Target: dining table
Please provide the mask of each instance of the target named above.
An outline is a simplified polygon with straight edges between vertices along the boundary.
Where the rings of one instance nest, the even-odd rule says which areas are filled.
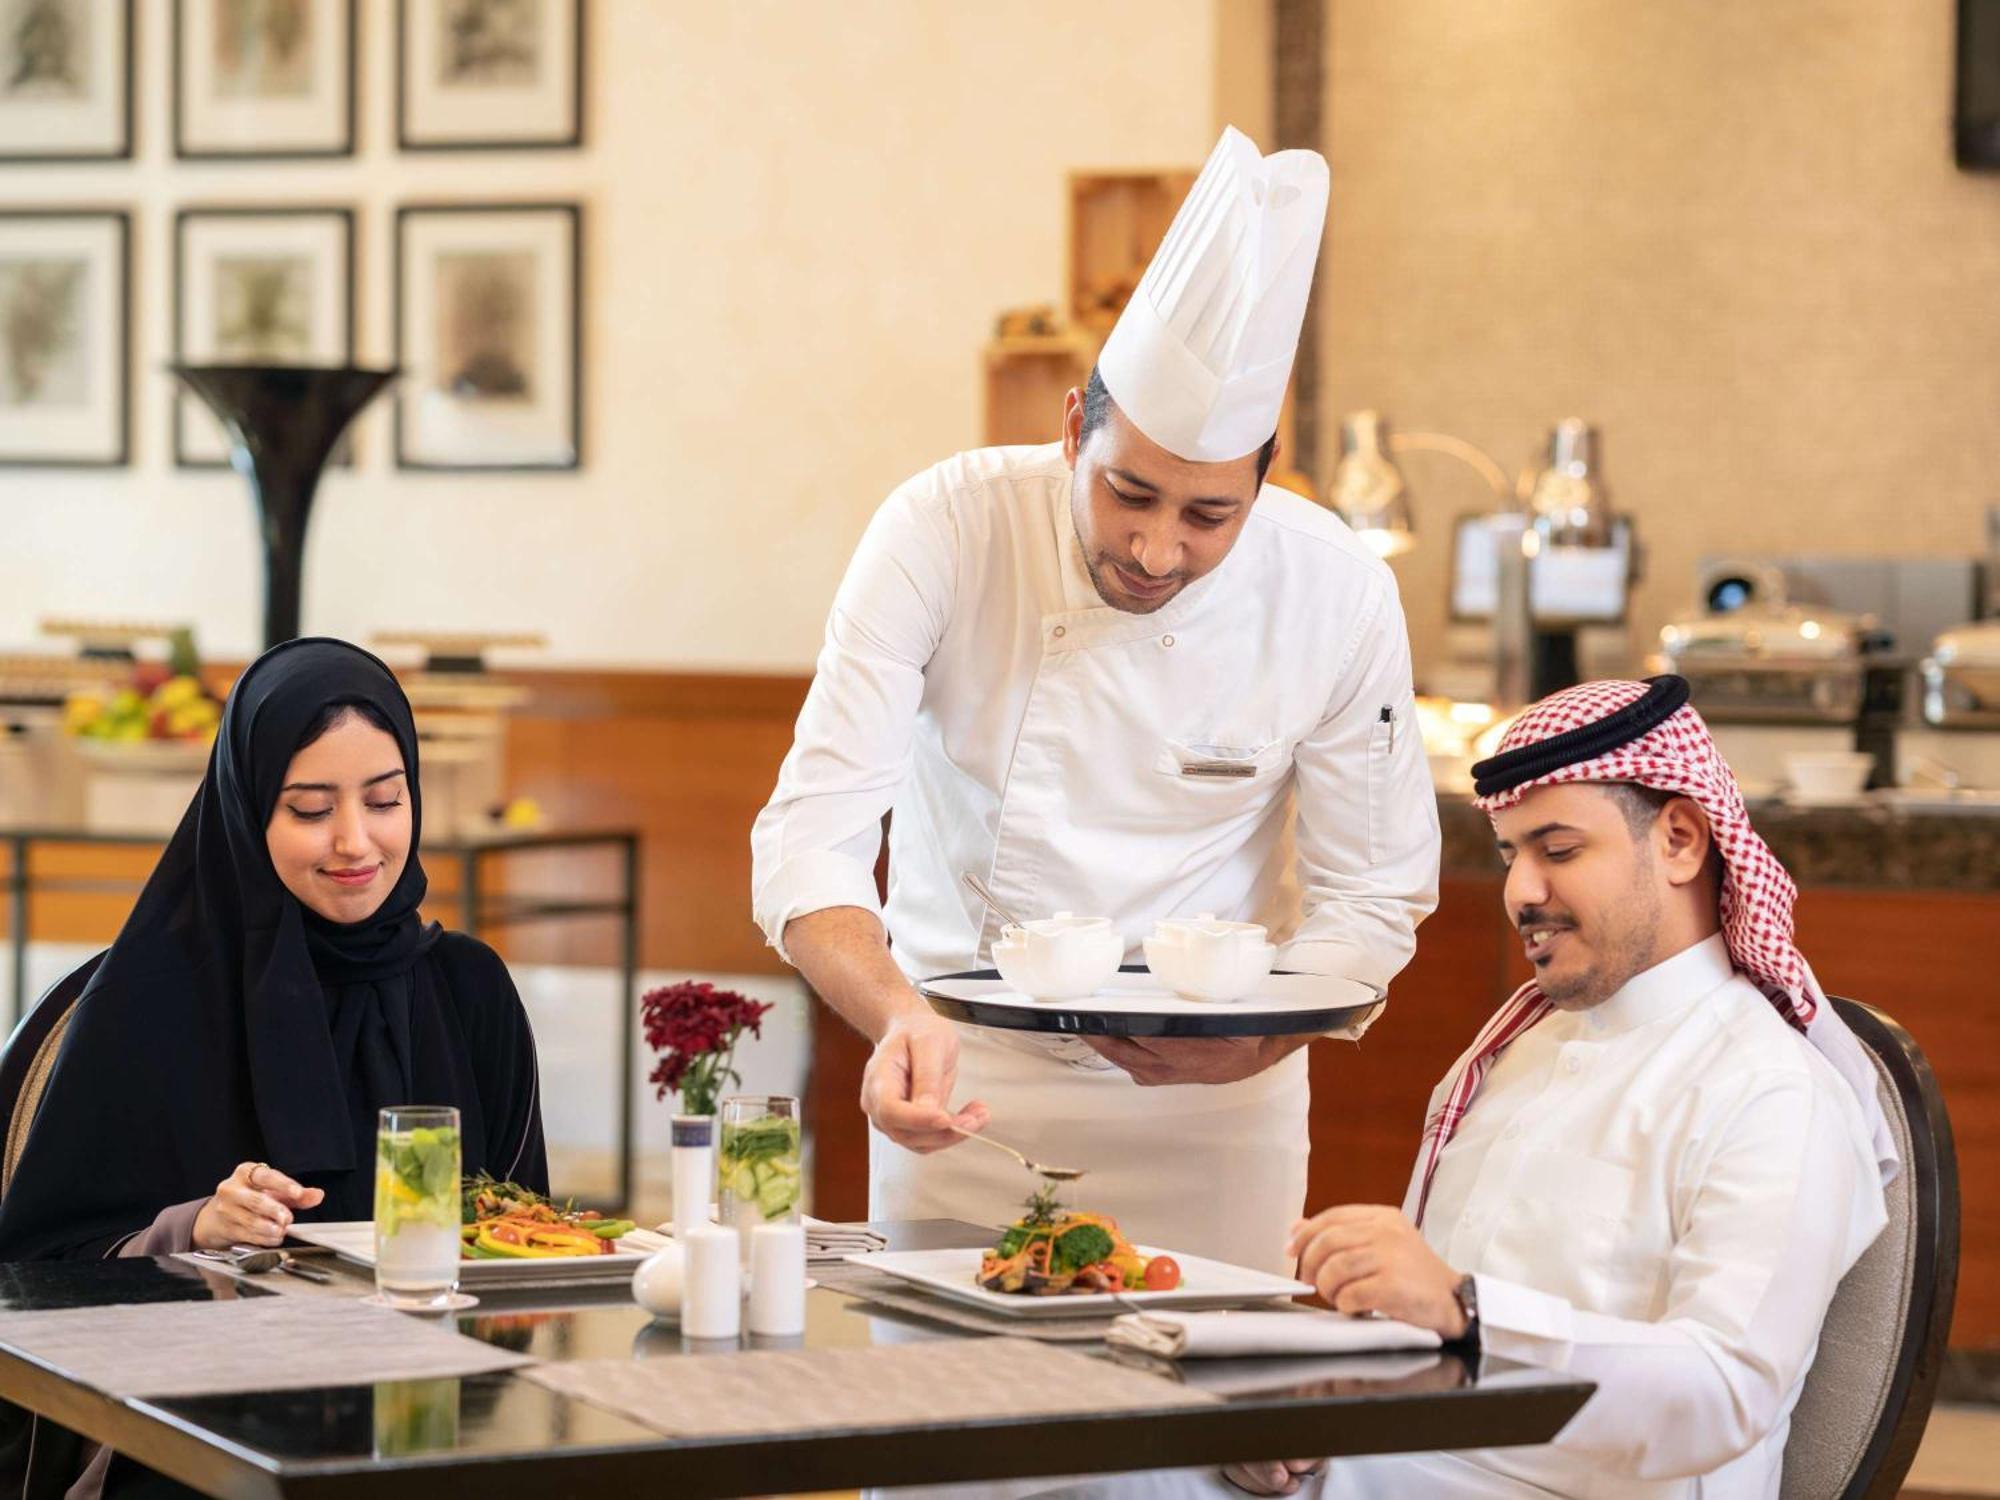
[[[52,1354],[31,1314],[114,1308],[121,1339],[139,1348],[190,1305],[310,1297],[353,1295],[340,1308],[357,1307],[368,1282],[324,1258],[336,1285],[233,1273],[163,1257],[0,1264],[0,1399],[207,1494],[234,1498],[478,1496],[490,1500],[633,1494],[720,1497],[1134,1471],[1306,1454],[1347,1455],[1536,1444],[1550,1441],[1593,1394],[1589,1381],[1456,1348],[1339,1356],[1153,1361],[1091,1341],[1045,1344],[968,1330],[949,1305],[900,1296],[875,1301],[844,1264],[812,1266],[803,1337],[695,1342],[636,1303],[628,1282],[554,1289],[479,1287],[477,1307],[420,1322],[457,1332],[511,1367],[420,1379],[366,1379],[367,1345],[357,1332],[337,1383],[216,1390],[217,1373],[194,1370],[174,1394],[132,1394],[84,1359]],[[1019,1409],[1006,1389],[971,1414],[947,1398],[1000,1367],[1031,1368],[1061,1360],[1062,1398]],[[683,1407],[649,1421],[589,1394],[592,1375],[663,1378],[686,1394]],[[991,1244],[993,1231],[953,1220],[875,1223],[890,1250],[970,1249]],[[775,1384],[766,1411],[755,1381],[765,1372],[828,1389],[794,1421]],[[317,1305],[330,1328],[385,1314]],[[721,1419],[701,1396],[743,1391]]]

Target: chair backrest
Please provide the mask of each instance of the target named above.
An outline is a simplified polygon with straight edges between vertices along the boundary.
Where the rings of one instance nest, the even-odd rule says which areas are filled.
[[[1888,1224],[1842,1281],[1825,1317],[1816,1358],[1791,1419],[1781,1490],[1782,1500],[1883,1500],[1896,1496],[1925,1429],[1944,1357],[1955,1296],[1959,1249],[1959,1190],[1954,1141],[1940,1091],[1928,1062],[1910,1035],[1887,1014],[1857,1002],[1834,998],[1835,1010],[1869,1051],[1878,1069],[1878,1092],[1904,1167],[1887,1187]]]
[[[32,1124],[74,1006],[105,955],[101,950],[54,983],[19,1022],[0,1054],[0,1121],[5,1121],[4,1155],[0,1157],[0,1197],[4,1197]]]

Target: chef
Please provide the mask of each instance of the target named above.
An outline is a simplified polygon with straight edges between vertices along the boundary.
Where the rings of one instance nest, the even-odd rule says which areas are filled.
[[[1382,997],[1436,899],[1439,824],[1414,714],[1406,628],[1392,574],[1330,511],[1264,483],[1325,219],[1327,164],[1310,150],[1262,155],[1244,134],[1226,128],[1082,389],[1066,395],[1059,443],[963,452],[910,479],[887,499],[865,533],[834,601],[815,679],[774,792],[753,830],[755,916],[770,940],[834,1010],[875,1042],[860,1100],[871,1122],[871,1215],[1008,1221],[1034,1182],[996,1152],[945,1150],[986,1126],[1034,1159],[1088,1167],[1074,1201],[1116,1217],[1134,1239],[1277,1271],[1303,1201],[1308,1133],[1307,1036],[1142,1041],[1059,1037],[954,1026],[927,1008],[912,981],[985,965],[1001,924],[961,883],[977,873],[1003,908],[1026,919],[1064,911],[1110,918],[1135,956],[1156,920],[1207,914],[1265,924],[1282,947],[1278,967],[1359,981]],[[887,908],[874,882],[884,812],[891,812]]]

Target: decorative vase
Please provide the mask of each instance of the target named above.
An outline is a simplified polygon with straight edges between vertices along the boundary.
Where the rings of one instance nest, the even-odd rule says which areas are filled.
[[[321,470],[342,432],[375,395],[401,372],[394,368],[330,367],[175,363],[168,368],[213,410],[228,432],[232,466],[249,481],[259,511],[265,566],[264,647],[299,636],[305,534]]]
[[[715,1177],[716,1118],[712,1115],[675,1115],[672,1121],[672,1199],[676,1239],[684,1240],[689,1230],[697,1225],[711,1223],[711,1203]]]

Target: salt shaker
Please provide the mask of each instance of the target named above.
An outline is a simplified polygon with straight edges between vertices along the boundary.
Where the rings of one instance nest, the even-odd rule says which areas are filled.
[[[693,1225],[682,1237],[685,1253],[681,1317],[681,1332],[690,1339],[732,1339],[740,1335],[742,1307],[742,1272],[738,1232],[731,1226],[708,1223]]]
[[[801,1334],[805,1328],[806,1258],[803,1226],[799,1223],[776,1222],[757,1225],[751,1232],[751,1275],[748,1322],[749,1331],[754,1335],[785,1336]]]

